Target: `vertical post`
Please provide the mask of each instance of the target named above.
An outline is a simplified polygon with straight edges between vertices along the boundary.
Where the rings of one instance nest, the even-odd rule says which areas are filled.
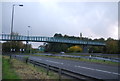
[[[35,60],[33,65],[34,65],[35,68]]]
[[[15,4],[13,4],[12,9],[12,15],[11,26],[11,41],[12,39],[13,30],[13,26],[14,14],[14,8]]]
[[[28,43],[28,53],[30,53],[30,45]],[[29,40],[29,33],[30,35],[29,28],[27,32],[28,34],[28,42]],[[27,27],[30,28],[30,26]]]
[[[83,51],[84,53],[88,53],[88,45],[83,45]]]
[[[12,10],[12,14],[11,27],[11,34],[10,38],[11,42],[10,46],[12,50],[12,40],[13,30],[13,26],[14,14],[14,7],[15,5],[13,3]]]
[[[28,41],[26,41],[26,53],[28,53]]]
[[[47,71],[47,75],[49,75],[49,67],[48,63],[46,67]]]
[[[61,68],[59,68],[59,81],[61,81]]]
[[[10,55],[10,60],[11,58],[11,53]]]
[[[14,12],[15,8],[14,10],[15,6],[22,6],[24,5],[19,5],[13,4],[12,7],[12,13],[11,26],[11,34],[10,38],[11,42],[11,50],[12,48],[12,43],[13,31],[14,19]]]
[[[28,58],[25,59],[27,65],[28,62]]]

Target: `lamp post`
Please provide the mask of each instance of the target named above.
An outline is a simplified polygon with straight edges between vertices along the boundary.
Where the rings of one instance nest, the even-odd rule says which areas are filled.
[[[28,30],[28,38],[29,36],[29,28]],[[30,28],[30,26],[27,27]]]
[[[10,38],[12,42],[13,28],[14,20],[14,16],[15,6],[21,6],[22,7],[24,5],[20,4],[13,4],[12,7],[12,14],[11,27],[11,37]],[[12,49],[12,43],[11,44],[11,51]]]
[[[21,6],[22,7],[24,5],[20,4],[13,4],[12,9],[12,14],[11,27],[11,41],[12,39],[13,29],[14,17],[15,6]]]
[[[30,53],[30,46],[28,41],[28,52]],[[28,39],[29,41],[29,28],[28,30]],[[27,27],[30,28],[30,26]]]

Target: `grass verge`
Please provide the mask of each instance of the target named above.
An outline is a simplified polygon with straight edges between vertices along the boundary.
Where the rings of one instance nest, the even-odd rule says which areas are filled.
[[[53,56],[41,55],[34,55],[30,54],[33,56],[38,56],[49,57],[61,59],[72,60],[82,61],[95,63],[102,64],[114,65],[118,65],[120,63],[109,61],[99,60],[95,59],[91,59],[79,58],[67,57],[57,56]]]
[[[9,57],[7,56],[3,56],[3,69],[4,67],[3,72],[3,79],[39,79],[45,81],[51,81],[51,79],[57,81],[59,80],[59,76],[58,73],[51,71],[50,70],[48,75],[47,76],[47,72],[45,68],[36,66],[34,68],[34,65],[29,63],[25,64],[27,63],[11,58],[13,59],[9,59]],[[62,76],[63,78],[64,80],[64,76]]]
[[[10,59],[7,57],[3,57],[3,62],[2,69],[3,67],[2,73],[3,79],[19,79],[19,77],[16,73],[11,67],[12,67],[11,64]]]

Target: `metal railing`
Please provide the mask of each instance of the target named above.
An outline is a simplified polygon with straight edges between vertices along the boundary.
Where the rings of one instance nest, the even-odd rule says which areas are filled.
[[[52,42],[65,43],[78,44],[88,45],[92,45],[105,46],[106,44],[104,42],[90,41],[81,40],[68,38],[58,37],[48,37],[34,36],[28,36],[30,37],[26,36],[16,35],[12,35],[12,41],[27,41],[40,42]],[[11,39],[11,35],[7,34],[2,34],[2,39],[0,39],[0,40],[5,41],[10,41]]]
[[[59,75],[59,81],[63,80],[62,79],[61,76],[64,75],[66,75],[73,78],[74,79],[80,81],[104,81],[101,79],[99,79],[92,77],[84,75],[81,74],[67,69],[56,66],[50,65],[46,63],[39,62],[31,59],[27,59],[23,57],[15,56],[17,55],[11,55],[13,56],[10,55],[11,58],[13,58],[23,61],[27,63],[30,63],[34,65],[35,66],[33,67],[38,66],[46,68],[46,74],[49,75],[49,71],[51,70],[57,72]]]
[[[116,62],[120,63],[120,59],[109,58],[103,57],[91,56],[78,56],[72,55],[68,55],[62,54],[64,55],[58,54],[60,55],[54,54],[37,54],[39,55],[52,56],[56,56],[65,57],[76,58],[80,59],[81,58],[88,59],[92,60],[90,59],[103,60],[104,62],[107,61]]]

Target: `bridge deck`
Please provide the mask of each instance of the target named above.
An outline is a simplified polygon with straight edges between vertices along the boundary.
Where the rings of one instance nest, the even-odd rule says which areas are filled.
[[[105,46],[106,44],[102,42],[88,41],[87,41],[76,39],[65,38],[59,37],[48,37],[34,36],[28,36],[30,37],[26,36],[16,35],[12,35],[12,36],[8,34],[2,34],[2,38],[1,36],[0,40],[5,41],[12,41],[10,40],[15,41],[26,41],[39,42],[51,42],[64,43],[78,44],[87,45],[92,45],[101,46]]]

